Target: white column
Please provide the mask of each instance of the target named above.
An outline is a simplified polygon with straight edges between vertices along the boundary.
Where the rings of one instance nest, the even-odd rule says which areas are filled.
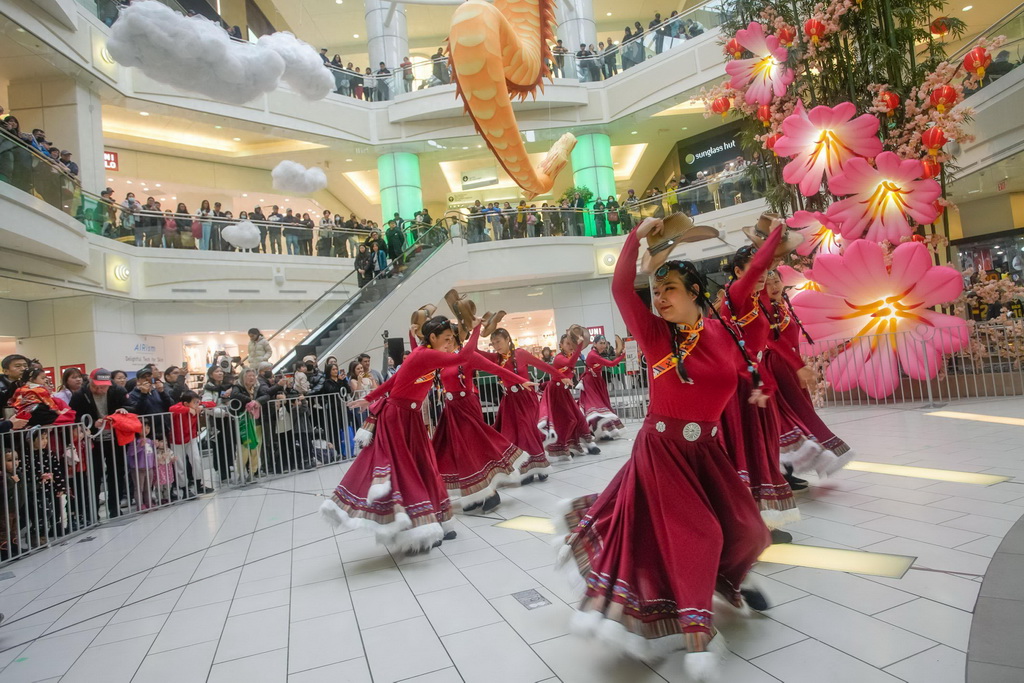
[[[581,43],[588,45],[592,44],[597,45],[597,35],[593,4],[592,0],[561,0],[556,4],[557,37],[563,41],[563,46],[573,53],[577,52]]]
[[[97,94],[71,79],[54,79],[56,80],[12,82],[8,87],[9,111],[18,117],[22,130],[27,132],[40,127],[47,133],[47,139],[72,153],[72,160],[78,164],[82,188],[98,194],[106,185],[103,168],[103,138],[101,101]]]
[[[379,67],[379,63],[383,61],[390,70],[394,71],[409,53],[407,25],[404,4],[397,3],[392,13],[392,3],[385,0],[364,0],[366,33],[370,66],[375,72]]]

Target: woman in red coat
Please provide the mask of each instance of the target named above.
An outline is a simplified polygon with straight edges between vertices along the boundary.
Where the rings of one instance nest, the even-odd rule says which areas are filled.
[[[425,343],[412,351],[392,377],[361,399],[348,403],[351,408],[370,408],[371,416],[357,434],[357,442],[363,448],[336,488],[332,498],[322,503],[321,512],[335,526],[372,529],[378,542],[401,552],[412,553],[425,551],[456,534],[450,527],[452,513],[447,491],[438,471],[434,452],[422,416],[422,406],[432,386],[437,369],[466,364],[475,352],[471,343],[455,354],[455,335],[451,321],[439,316],[430,319],[422,328]]]
[[[586,358],[579,403],[594,436],[599,439],[612,439],[619,436],[624,425],[611,407],[611,401],[605,376],[604,369],[618,366],[625,358],[624,353],[610,360],[603,355],[608,350],[609,342],[602,336],[598,336]]]
[[[491,343],[497,353],[480,352],[482,355],[518,376],[518,381],[502,380],[505,392],[500,402],[495,425],[496,429],[530,456],[519,468],[522,484],[531,483],[535,478],[541,481],[546,480],[552,468],[546,456],[542,431],[538,428],[540,401],[536,392],[527,389],[526,384],[529,380],[529,366],[548,374],[557,382],[571,385],[571,380],[562,377],[560,372],[524,349],[515,346],[508,331],[499,327],[491,336]]]
[[[703,280],[691,263],[673,261],[656,270],[652,296],[660,317],[653,314],[634,290],[639,239],[663,225],[659,219],[647,219],[626,238],[613,278],[612,293],[626,324],[648,362],[649,412],[634,442],[631,456],[602,494],[574,500],[564,519],[570,529],[558,556],[585,585],[585,595],[571,623],[574,631],[600,639],[603,648],[621,651],[646,661],[657,660],[678,649],[685,649],[684,666],[689,679],[704,680],[713,675],[720,654],[713,652],[721,643],[712,624],[712,596],[716,591],[736,607],[767,608],[765,597],[743,583],[751,566],[771,540],[757,507],[723,447],[719,425],[720,415],[737,388],[738,379],[754,372],[735,336],[720,320],[704,318],[707,304]]]

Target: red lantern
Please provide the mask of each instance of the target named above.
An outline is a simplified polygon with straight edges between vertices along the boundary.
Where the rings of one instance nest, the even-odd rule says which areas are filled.
[[[972,49],[965,57],[963,63],[965,70],[976,75],[979,79],[984,78],[986,69],[992,63],[992,57],[984,47],[979,46]]]
[[[941,128],[935,126],[925,131],[922,137],[922,143],[928,151],[930,155],[934,156],[938,154],[939,149],[949,141]]]
[[[920,176],[921,179],[926,179],[933,178],[939,175],[941,171],[941,164],[934,159],[929,157],[921,160],[922,168],[922,172]]]
[[[738,60],[742,55],[744,51],[744,48],[736,38],[733,38],[727,42],[725,48],[725,52]]]
[[[730,98],[726,97],[719,97],[712,101],[711,110],[713,113],[720,114],[724,117],[731,108],[732,102]]]
[[[957,100],[957,92],[951,85],[943,85],[933,90],[930,96],[930,103],[937,108],[940,113],[945,112],[946,108],[955,105]]]
[[[812,43],[817,44],[826,33],[826,28],[824,23],[817,19],[812,18],[806,21],[804,25],[804,31],[811,39]]]
[[[925,237],[922,235],[916,233],[912,235],[912,240],[915,242],[925,243]]]
[[[937,212],[936,217],[933,223],[937,221],[943,214],[945,210],[945,205],[943,204],[938,199],[933,202],[933,206],[934,206]]]
[[[938,17],[930,23],[930,32],[933,36],[940,37],[945,36],[949,31],[949,21],[948,17]]]
[[[777,31],[776,36],[779,39],[780,43],[788,47],[792,45],[796,37],[795,29],[787,25],[785,25]]]
[[[764,146],[765,148],[774,152],[774,148],[777,142],[782,138],[782,134],[772,134],[767,137],[764,142]]]
[[[880,93],[879,98],[886,108],[886,113],[888,117],[892,117],[901,103],[900,97],[894,92],[886,90]]]
[[[768,126],[772,117],[771,110],[769,105],[760,105],[757,110],[757,118],[762,122],[764,126]]]

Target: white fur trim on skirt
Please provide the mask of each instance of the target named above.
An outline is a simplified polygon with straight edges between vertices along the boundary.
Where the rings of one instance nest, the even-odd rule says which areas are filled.
[[[798,508],[794,507],[786,510],[761,510],[762,520],[769,529],[778,529],[788,524],[798,522],[801,518],[801,514]]]
[[[374,432],[361,427],[355,432],[354,441],[357,452],[369,445],[373,441]]]
[[[367,529],[373,531],[376,541],[392,550],[403,553],[426,551],[443,538],[444,532],[441,524],[434,523],[413,527],[410,517],[404,512],[396,514],[393,523],[381,524],[372,520],[352,517],[331,500],[325,500],[320,509],[321,515],[334,526],[349,529]]]
[[[787,465],[793,468],[794,473],[802,473],[816,469],[816,467],[823,452],[823,448],[816,440],[804,438],[800,443],[799,447],[789,451],[781,450],[780,455],[780,460],[782,464]]]

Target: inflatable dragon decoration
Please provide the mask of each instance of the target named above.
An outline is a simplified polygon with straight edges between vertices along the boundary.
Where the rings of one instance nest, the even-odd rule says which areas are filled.
[[[455,9],[448,39],[449,58],[458,96],[462,99],[476,129],[505,171],[526,194],[527,199],[550,192],[555,178],[567,162],[577,139],[570,133],[564,134],[552,147],[542,162],[535,168],[531,166],[512,106],[513,96],[523,100],[543,89],[543,78],[552,75],[548,65],[552,55],[547,41],[553,38],[554,0],[494,0],[493,4],[480,0],[468,0]]]

